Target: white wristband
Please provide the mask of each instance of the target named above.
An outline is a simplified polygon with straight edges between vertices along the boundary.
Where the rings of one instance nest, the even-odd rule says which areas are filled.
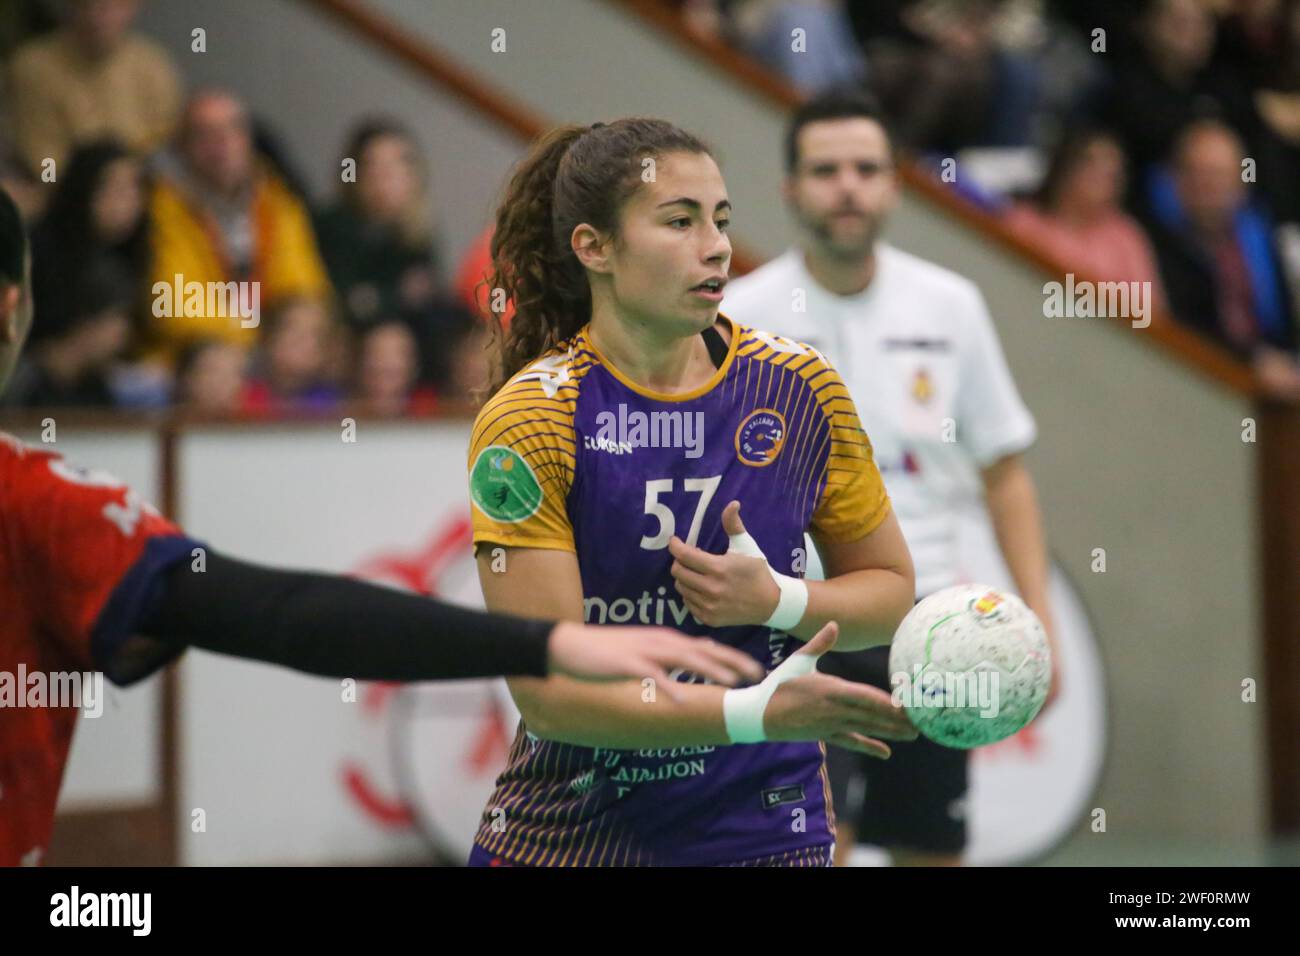
[[[754,743],[766,741],[763,718],[766,706],[778,687],[786,681],[816,671],[817,658],[810,654],[794,654],[776,668],[760,684],[740,689],[730,689],[725,692],[723,700],[724,719],[728,736],[732,743]]]
[[[778,603],[772,615],[765,621],[764,626],[788,632],[799,624],[806,610],[808,599],[807,583],[800,578],[781,574],[771,567],[756,541],[746,532],[730,536],[729,553],[737,553],[762,560],[779,589]]]

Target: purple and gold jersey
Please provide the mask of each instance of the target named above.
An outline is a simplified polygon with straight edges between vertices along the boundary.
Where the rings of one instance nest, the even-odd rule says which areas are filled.
[[[584,330],[515,376],[482,408],[474,427],[469,459],[475,545],[568,550],[577,553],[588,623],[664,625],[743,649],[771,670],[801,645],[797,639],[763,626],[708,628],[694,619],[674,586],[668,542],[673,535],[714,554],[728,549],[720,513],[730,500],[740,500],[746,527],[778,572],[803,575],[805,531],[826,542],[855,541],[877,528],[890,506],[852,402],[838,375],[817,350],[719,318],[732,328],[726,358],[707,384],[687,394],[657,394],[632,383],[598,353]],[[494,857],[521,865],[723,865],[826,847],[833,843],[833,819],[821,743],[783,743],[620,750],[579,746],[537,738],[521,721],[508,761],[484,813],[475,843]]]

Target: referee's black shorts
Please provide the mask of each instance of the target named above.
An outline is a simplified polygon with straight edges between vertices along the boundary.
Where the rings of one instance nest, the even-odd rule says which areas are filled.
[[[885,740],[893,754],[885,761],[827,744],[827,765],[837,822],[854,827],[857,843],[932,853],[958,853],[966,846],[966,805],[969,751],[944,747],[922,736],[911,742]],[[818,665],[820,671],[892,691],[888,671],[889,646],[878,646],[861,651],[825,654]]]

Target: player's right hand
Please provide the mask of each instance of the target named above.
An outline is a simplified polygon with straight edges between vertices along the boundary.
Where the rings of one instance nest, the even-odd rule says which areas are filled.
[[[818,740],[881,759],[888,759],[892,750],[880,738],[909,741],[917,738],[918,732],[900,705],[896,705],[889,692],[867,685],[816,672],[782,682],[769,701],[763,715],[764,734],[768,740],[799,741]],[[838,626],[831,621],[796,653],[819,657],[833,648],[838,635]]]
[[[763,667],[749,655],[706,638],[690,637],[666,628],[654,627],[601,627],[561,621],[551,632],[548,650],[549,672],[594,681],[649,678],[672,699],[677,699],[678,683],[669,677],[668,671],[681,668],[726,687],[760,681],[764,675]]]

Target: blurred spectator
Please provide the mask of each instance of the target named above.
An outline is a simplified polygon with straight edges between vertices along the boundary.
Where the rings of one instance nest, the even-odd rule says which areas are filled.
[[[1073,29],[1091,46],[1094,40],[1094,31],[1101,29],[1107,56],[1125,56],[1132,52],[1136,31],[1135,20],[1143,12],[1141,0],[1047,0],[1047,10],[1051,18]]]
[[[419,148],[409,130],[394,121],[379,119],[360,126],[350,137],[344,156],[356,162],[356,182],[342,182],[337,202],[318,216],[316,222],[321,251],[331,279],[341,299],[348,324],[360,332],[388,318],[399,317],[418,329],[438,290],[437,260],[431,231],[427,175]]]
[[[1275,396],[1300,400],[1300,372],[1295,359],[1296,338],[1293,309],[1286,290],[1269,221],[1261,211],[1248,203],[1247,187],[1242,178],[1243,143],[1230,128],[1211,120],[1193,124],[1178,141],[1171,180],[1158,183],[1151,213],[1151,231],[1166,289],[1177,320],[1221,342],[1240,355],[1254,361],[1262,386]]]
[[[175,69],[161,48],[129,28],[139,9],[139,0],[69,0],[64,25],[52,34],[32,40],[17,51],[10,66],[8,86],[12,100],[12,120],[18,152],[31,173],[39,175],[46,158],[54,159],[58,170],[77,143],[113,136],[138,153],[149,152],[167,140],[174,129],[182,93]]]
[[[129,284],[133,294],[129,312],[134,331],[145,313],[144,297],[149,261],[148,231],[141,163],[122,146],[110,140],[78,146],[69,159],[44,216],[32,232],[32,283],[36,313],[41,319],[33,329],[32,341],[40,341],[46,330],[65,323],[73,306],[71,298],[82,272],[92,263],[102,260],[114,263]]]
[[[781,74],[803,93],[811,95],[828,88],[864,82],[866,75],[866,62],[846,14],[844,0],[745,0],[732,4],[731,14],[734,30],[744,48],[756,58]],[[692,21],[699,29],[706,19],[700,9],[691,10]],[[802,30],[802,48],[795,49],[795,29]]]
[[[417,343],[409,328],[403,323],[391,320],[376,325],[365,332],[361,340],[357,376],[357,398],[371,414],[390,416],[413,412],[427,412],[436,407],[436,398],[431,388],[419,385],[419,357]]]
[[[224,283],[234,281],[256,283],[262,311],[273,309],[278,302],[290,296],[323,297],[331,293],[306,207],[267,166],[255,159],[248,117],[242,105],[232,94],[210,90],[195,94],[186,105],[175,155],[168,158],[153,189],[150,206],[153,232],[151,282],[173,286],[174,282]],[[190,316],[176,306],[154,320],[153,331],[158,353],[172,360],[185,345],[213,336],[248,346],[256,340],[256,328],[246,328],[237,315]]]
[[[1121,209],[1125,186],[1124,153],[1111,134],[1093,129],[1065,137],[1054,152],[1045,177],[1033,201],[1017,204],[1006,216],[1007,225],[1031,243],[1065,265],[1096,281],[1150,282],[1154,300],[1164,306],[1164,297],[1152,246],[1139,224]]]
[[[1206,70],[1215,46],[1216,22],[1200,0],[1150,0],[1147,11],[1136,22],[1136,45],[1117,70],[1103,116],[1120,137],[1131,160],[1130,204],[1136,207],[1138,194],[1146,187],[1146,177],[1153,165],[1162,162],[1181,132],[1197,119],[1213,118],[1228,121],[1241,130],[1250,128],[1253,113],[1243,85],[1229,73]]]
[[[1038,10],[1033,26],[1042,36],[1024,54],[1034,63],[1038,84],[1036,109],[1032,115],[1032,138],[1034,145],[1043,146],[1060,141],[1063,136],[1082,125],[1089,125],[1104,99],[1110,77],[1109,66],[1117,54],[1116,44],[1120,44],[1119,30],[1107,31],[1106,56],[1094,52],[1095,30],[1101,27],[1096,19],[1088,19],[1086,29],[1078,30],[1073,22],[1058,15],[1057,5],[1050,2],[1045,7],[1053,12],[1048,17],[1045,10]],[[1075,0],[1062,0],[1059,7],[1065,7]],[[1119,0],[1131,7],[1133,0]],[[1086,9],[1090,4],[1081,4],[1079,9]]]
[[[187,347],[182,354],[178,367],[175,403],[184,410],[206,416],[228,416],[240,413],[243,409],[249,358],[247,351],[238,345],[218,340],[210,340]]]
[[[1032,119],[1041,95],[1042,78],[1032,56],[1024,55],[1023,46],[1040,28],[1023,24],[1036,21],[1038,12],[1012,0],[882,0],[851,5],[850,13],[854,28],[865,47],[871,88],[880,97],[900,143],[914,149],[941,151],[949,155],[969,145],[1018,146],[1029,142]]]
[[[407,128],[392,120],[376,119],[360,125],[349,139],[344,157],[356,160],[356,182],[343,182],[335,205],[321,214],[317,221],[323,253],[343,304],[345,320],[355,333],[362,334],[377,324],[395,318],[409,327],[420,349],[421,381],[436,384],[444,375],[447,363],[445,344],[448,329],[464,323],[465,311],[440,281],[437,249],[432,227],[427,171],[417,141]]]
[[[1278,18],[1274,53],[1263,60],[1266,67],[1256,73],[1256,83],[1254,87],[1265,120],[1273,131],[1293,146],[1300,145],[1300,0],[1287,0],[1278,5]]]
[[[1254,107],[1259,117],[1260,132],[1252,146],[1252,153],[1257,156],[1259,181],[1266,187],[1278,218],[1300,224],[1300,0],[1256,0],[1243,6],[1255,12],[1252,18],[1242,11],[1240,23],[1230,20],[1230,26],[1244,36],[1257,38],[1253,44],[1243,39],[1242,70],[1250,69]]]
[[[1233,0],[1219,26],[1214,62],[1239,75],[1252,90],[1271,85],[1277,81],[1279,71],[1284,70],[1287,50],[1287,31],[1288,7],[1294,9],[1296,5],[1290,0]]]
[[[267,315],[262,344],[255,361],[256,371],[244,390],[243,407],[245,411],[264,414],[285,411],[311,411],[329,409],[340,402],[343,394],[337,384],[336,350],[340,331],[323,300],[296,296],[282,301]]]
[[[69,297],[67,312],[57,317],[38,314],[34,324],[44,326],[44,335],[25,355],[6,393],[6,404],[46,408],[76,406],[105,407],[115,404],[108,378],[110,365],[127,346],[130,329],[129,313],[136,289],[114,262],[101,259],[82,268]]]

